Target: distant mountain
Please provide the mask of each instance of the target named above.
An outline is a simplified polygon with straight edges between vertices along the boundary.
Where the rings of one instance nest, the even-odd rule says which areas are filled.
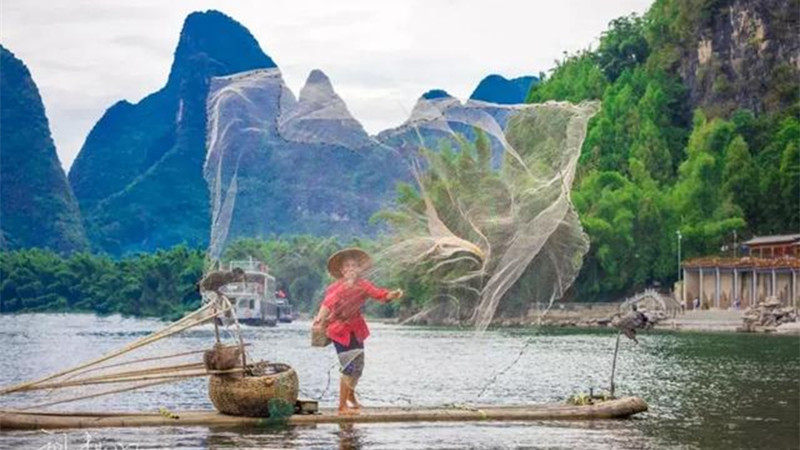
[[[353,149],[374,144],[362,126],[349,112],[344,101],[336,94],[328,77],[321,70],[313,70],[300,92],[298,102],[290,107],[283,108],[279,126],[281,135],[288,140],[309,143],[335,144]]]
[[[419,153],[420,148],[436,150],[443,145],[448,145],[455,149],[459,148],[459,138],[464,138],[472,143],[476,137],[475,126],[480,126],[484,131],[492,147],[492,165],[496,168],[500,167],[505,150],[500,139],[508,119],[513,112],[514,106],[470,100],[463,102],[441,90],[433,90],[425,93],[418,99],[408,119],[400,126],[380,132],[376,137],[384,145],[396,149],[405,160],[414,159]]]
[[[393,201],[396,181],[411,181],[409,161],[420,147],[420,137],[429,148],[436,148],[441,140],[455,141],[456,132],[473,139],[473,119],[504,123],[508,110],[482,102],[462,103],[439,88],[424,93],[406,124],[372,138],[349,112],[326,75],[318,70],[312,71],[297,98],[286,86],[277,67],[243,26],[221,13],[212,11],[190,14],[185,22],[166,86],[133,105],[123,100],[111,107],[91,131],[68,177],[77,196],[93,248],[115,255],[165,248],[183,242],[193,245],[215,244],[234,238],[289,233],[307,233],[345,237],[374,234],[377,230],[368,219]],[[489,137],[495,149],[495,166],[500,165],[500,142]],[[505,83],[522,89],[526,79],[519,78]],[[464,124],[458,117],[463,114],[470,115]]]
[[[404,159],[412,159],[417,156],[420,148],[436,149],[443,141],[452,142],[453,132],[450,124],[441,112],[453,106],[460,106],[462,102],[441,90],[433,90],[425,93],[418,99],[408,119],[402,124],[397,127],[381,131],[376,137],[381,142],[390,147],[397,149]]]
[[[528,93],[531,87],[540,81],[536,76],[524,76],[512,79],[507,79],[500,75],[493,74],[484,78],[479,84],[471,95],[469,99],[501,104],[520,104],[525,102]]]
[[[487,135],[493,150],[492,164],[496,169],[500,166],[505,149],[499,138],[512,111],[511,106],[524,103],[530,86],[538,82],[538,77],[528,76],[508,80],[499,75],[490,75],[484,78],[467,101],[463,102],[441,89],[432,89],[421,95],[406,122],[397,127],[381,131],[376,138],[385,145],[398,149],[400,154],[407,159],[412,159],[417,155],[420,148],[437,149],[442,145],[448,145],[457,149],[459,145],[456,135],[473,142],[476,137],[474,126],[479,124],[483,130],[496,130]]]
[[[205,106],[210,79],[215,76],[226,75],[258,68],[275,68],[275,63],[264,53],[248,30],[228,16],[216,11],[191,13],[185,20],[167,83],[162,89],[146,97],[135,105],[122,100],[109,108],[90,133],[69,173],[69,179],[84,215],[88,235],[94,249],[117,255],[139,251],[150,251],[183,242],[193,245],[207,244],[210,219],[208,188],[202,176],[202,169],[205,158],[206,113]]]
[[[424,93],[421,97],[422,99],[431,100],[439,98],[448,98],[453,97],[449,93],[444,90],[440,89],[433,89]]]
[[[39,92],[26,66],[7,49],[0,45],[0,136],[0,249],[13,249],[31,247],[45,247],[63,253],[85,249],[87,245],[77,204],[58,159]]]
[[[353,118],[325,75],[317,69],[311,73],[297,100],[285,84],[278,69],[265,69],[213,79],[209,96],[208,158],[204,172],[212,193],[212,255],[217,255],[225,243],[239,237],[247,237],[305,233],[346,238],[374,234],[377,228],[369,223],[370,217],[392,201],[396,181],[410,181],[410,172],[397,155],[366,134],[358,121]]]

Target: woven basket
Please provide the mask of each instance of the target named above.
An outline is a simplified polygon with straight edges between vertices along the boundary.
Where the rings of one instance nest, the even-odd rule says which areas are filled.
[[[285,364],[273,363],[267,366],[269,370],[276,373],[262,376],[248,376],[240,377],[211,375],[209,382],[209,396],[213,404],[218,411],[224,414],[239,416],[264,417],[292,414],[298,395],[299,385],[297,374],[291,367]]]
[[[324,328],[318,328],[312,327],[311,332],[311,345],[314,347],[324,347],[328,345],[332,342],[328,337]]]

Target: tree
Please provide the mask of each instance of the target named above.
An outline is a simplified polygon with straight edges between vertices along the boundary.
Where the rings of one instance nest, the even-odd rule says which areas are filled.
[[[608,30],[604,31],[601,37],[599,46],[595,54],[596,61],[607,79],[612,83],[625,71],[645,62],[650,53],[649,46],[644,34],[645,26],[644,19],[635,14],[615,19],[610,22]]]
[[[730,197],[737,205],[741,207],[748,222],[757,217],[759,208],[759,174],[746,142],[742,136],[738,135],[730,142],[725,151],[724,167],[722,176],[723,182],[723,194]]]
[[[574,102],[590,99],[597,99],[601,98],[608,82],[599,66],[598,66],[591,53],[587,52],[580,52],[574,55],[569,56],[563,61],[557,61],[552,74],[548,79],[532,87],[527,99],[528,103],[538,103],[550,100],[566,100]]]

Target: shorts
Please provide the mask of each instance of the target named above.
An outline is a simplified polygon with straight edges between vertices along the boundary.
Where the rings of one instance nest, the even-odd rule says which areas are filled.
[[[352,377],[356,382],[362,374],[364,367],[364,347],[363,342],[359,342],[355,335],[351,333],[350,337],[350,341],[348,345],[343,345],[339,342],[333,341],[340,363],[340,372],[345,375]]]

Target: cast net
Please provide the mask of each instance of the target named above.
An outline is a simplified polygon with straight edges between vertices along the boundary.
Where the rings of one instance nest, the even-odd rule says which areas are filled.
[[[467,321],[484,330],[498,314],[525,313],[532,304],[549,305],[563,296],[577,275],[589,245],[569,196],[588,121],[600,106],[595,102],[506,106],[474,101],[463,103],[451,97],[420,100],[406,124],[370,137],[350,114],[324,74],[314,71],[297,99],[287,87],[277,69],[253,71],[212,80],[208,104],[208,132],[205,174],[211,193],[213,215],[209,255],[218,260],[229,243],[240,237],[267,237],[286,233],[334,235],[346,239],[365,236],[379,241],[371,275],[380,281],[425,284],[421,292],[429,306],[422,314],[436,314],[460,323]],[[404,182],[409,184],[396,192],[395,186]],[[374,225],[376,216],[387,226]]]

